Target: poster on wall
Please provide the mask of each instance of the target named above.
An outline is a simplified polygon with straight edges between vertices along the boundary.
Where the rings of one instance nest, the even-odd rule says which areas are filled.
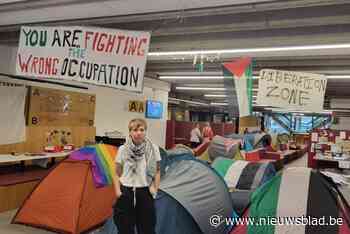
[[[287,110],[293,110],[319,112],[323,110],[324,97],[327,85],[327,78],[323,75],[298,72],[264,69],[260,71],[260,75],[257,98],[257,104],[259,105],[283,108]]]
[[[141,92],[143,89],[143,81],[148,50],[149,49],[150,33],[141,31],[132,31],[112,29],[85,27],[21,27],[19,45],[16,60],[16,75],[33,77],[36,79],[52,79],[71,80],[130,91]]]
[[[0,145],[5,144],[12,144],[22,142],[26,140],[25,133],[25,103],[27,91],[26,87],[22,85],[4,82],[0,82],[0,108],[1,112],[0,117]]]
[[[96,103],[96,95],[84,93],[39,87],[31,87],[29,94],[28,113],[28,126],[94,126],[95,111]]]

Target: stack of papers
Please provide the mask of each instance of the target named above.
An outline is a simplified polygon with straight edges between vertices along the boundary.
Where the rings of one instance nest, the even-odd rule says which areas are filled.
[[[345,175],[333,172],[327,171],[321,171],[322,174],[326,175],[326,176],[331,178],[335,183],[343,185],[350,185],[350,175]]]
[[[350,169],[350,161],[340,161],[338,162],[339,168],[346,169]]]

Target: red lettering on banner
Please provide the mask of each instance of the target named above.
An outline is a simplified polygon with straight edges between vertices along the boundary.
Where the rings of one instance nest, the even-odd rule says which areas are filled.
[[[22,72],[28,72],[28,65],[31,59],[32,59],[32,55],[30,55],[26,62],[27,63],[23,63],[22,61],[21,54],[18,54],[18,60],[21,71]]]
[[[99,37],[99,39],[97,45],[97,51],[101,52],[102,51],[104,50],[105,44],[102,42],[100,42],[104,39],[103,38],[107,39],[107,37],[108,37],[106,33],[101,33]]]
[[[39,60],[38,57],[34,57],[31,67],[31,73],[36,73],[37,73],[37,69],[36,71],[37,65]],[[34,72],[33,71],[34,69]]]
[[[106,47],[105,52],[107,52],[111,53],[115,43],[116,37],[116,35],[109,35],[108,41]]]
[[[59,62],[59,59],[58,58],[54,58],[53,61],[52,71],[52,75],[56,75],[57,74],[57,70],[56,66]]]
[[[56,75],[58,70],[56,66],[60,63],[58,58],[44,57],[33,57],[33,55],[30,55],[26,61],[22,61],[23,57],[19,54],[18,53],[19,58],[18,60],[21,71],[21,72],[26,73],[30,73],[42,75]]]
[[[46,58],[45,61],[45,74],[51,74],[52,68],[52,58]]]
[[[47,75],[55,75],[57,74],[57,70],[56,65],[57,65],[59,61],[58,58],[45,58],[45,61],[43,65],[44,69],[44,74]]]
[[[43,59],[42,56],[39,60],[39,67],[38,71],[40,75],[42,75],[44,71],[45,63],[44,57]]]
[[[147,42],[147,38],[142,38],[139,42],[137,50],[137,55],[140,56],[144,56],[144,55],[145,49],[144,51],[143,44],[145,44],[146,46]]]
[[[129,37],[127,37],[125,43],[123,54],[125,55],[127,51],[129,41]]]
[[[121,43],[125,38],[125,36],[124,35],[120,35],[119,37],[118,35],[118,44],[116,52],[118,55],[120,48]]]
[[[84,41],[85,47],[92,50],[96,52],[100,52],[111,53],[115,51],[116,54],[121,54],[129,56],[144,56],[148,40],[147,38],[140,37],[136,37],[128,36],[120,34],[113,34],[103,33],[97,32],[87,31],[85,32]]]
[[[138,38],[130,38],[129,48],[128,53],[128,55],[134,55],[135,52],[137,48]]]
[[[97,33],[95,33],[93,40],[93,49],[92,47],[93,51],[96,51],[96,47],[97,39],[99,35],[98,31]]]

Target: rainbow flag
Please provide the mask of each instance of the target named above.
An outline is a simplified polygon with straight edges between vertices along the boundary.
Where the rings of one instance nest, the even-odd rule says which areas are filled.
[[[252,89],[253,85],[252,74],[252,59],[248,57],[246,58],[241,58],[228,63],[223,63],[223,71],[225,79],[226,80],[233,78],[235,90],[236,95],[231,91],[228,92],[228,96],[230,105],[234,105],[235,104],[234,100],[236,100],[238,105],[239,111],[239,117],[250,116],[252,113]]]
[[[115,176],[116,170],[115,163],[115,159],[117,152],[117,148],[113,146],[109,145],[102,144],[94,145],[83,147],[75,151],[70,154],[69,159],[76,160],[87,160],[91,162],[91,166],[94,182],[97,187],[102,187],[108,185],[113,185],[113,179]]]

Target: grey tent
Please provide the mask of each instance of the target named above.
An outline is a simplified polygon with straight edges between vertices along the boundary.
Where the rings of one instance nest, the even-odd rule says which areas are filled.
[[[275,168],[272,163],[266,163],[252,162],[240,160],[233,160],[221,157],[217,157],[212,164],[212,166],[224,179],[228,187],[232,189],[231,195],[235,210],[241,215],[245,209],[249,205],[250,199],[250,195],[251,193],[274,177],[276,173]]]
[[[165,173],[161,178],[160,190],[155,200],[157,220],[156,229],[156,234],[222,234],[229,233],[232,227],[223,222],[218,226],[211,226],[209,221],[211,216],[216,215],[220,217],[231,217],[236,216],[229,191],[224,181],[217,172],[206,163],[197,159],[189,152],[180,150],[176,151],[171,151],[169,156],[162,155],[169,158],[165,160],[162,166]],[[117,234],[118,232],[111,217],[99,232],[101,234]]]
[[[218,215],[221,217],[231,217],[235,214],[229,191],[223,179],[211,168],[206,163],[189,156],[184,155],[172,161],[168,168],[166,173],[161,182],[160,188],[166,195],[174,199],[173,204],[163,205],[157,205],[157,213],[168,211],[180,205],[190,214],[202,233],[214,234],[217,233],[228,233],[230,227],[223,223],[217,227],[211,226],[209,220],[212,215]],[[175,224],[183,223],[180,216],[176,223],[169,214],[163,222],[157,222],[157,230],[162,231],[156,233],[178,234],[186,233],[193,234],[193,232],[184,232],[187,230],[177,231],[178,228]],[[169,225],[169,223],[174,223],[174,226]],[[191,227],[186,228],[191,230]]]
[[[248,133],[243,135],[237,134],[226,135],[227,138],[236,139],[236,140],[241,139],[242,141],[242,148],[247,151],[254,150],[252,149],[262,148],[267,146],[271,144],[272,140],[272,138],[270,134],[269,134],[257,132],[255,133]]]
[[[233,160],[221,157],[219,157],[212,163],[212,167],[223,177],[229,188],[239,189],[244,190],[253,190],[265,183],[273,177],[276,173],[275,169],[272,163],[252,162],[241,160]]]
[[[178,157],[195,157],[192,150],[188,147],[184,145],[178,144],[173,148],[169,150],[165,150],[161,148],[160,147],[161,160],[160,164],[161,178],[164,176],[168,167],[172,162],[174,160]]]
[[[241,139],[235,139],[227,138],[220,136],[215,136],[212,140],[208,148],[208,153],[210,161],[214,161],[217,157],[223,157],[232,159],[235,155],[239,149]]]

